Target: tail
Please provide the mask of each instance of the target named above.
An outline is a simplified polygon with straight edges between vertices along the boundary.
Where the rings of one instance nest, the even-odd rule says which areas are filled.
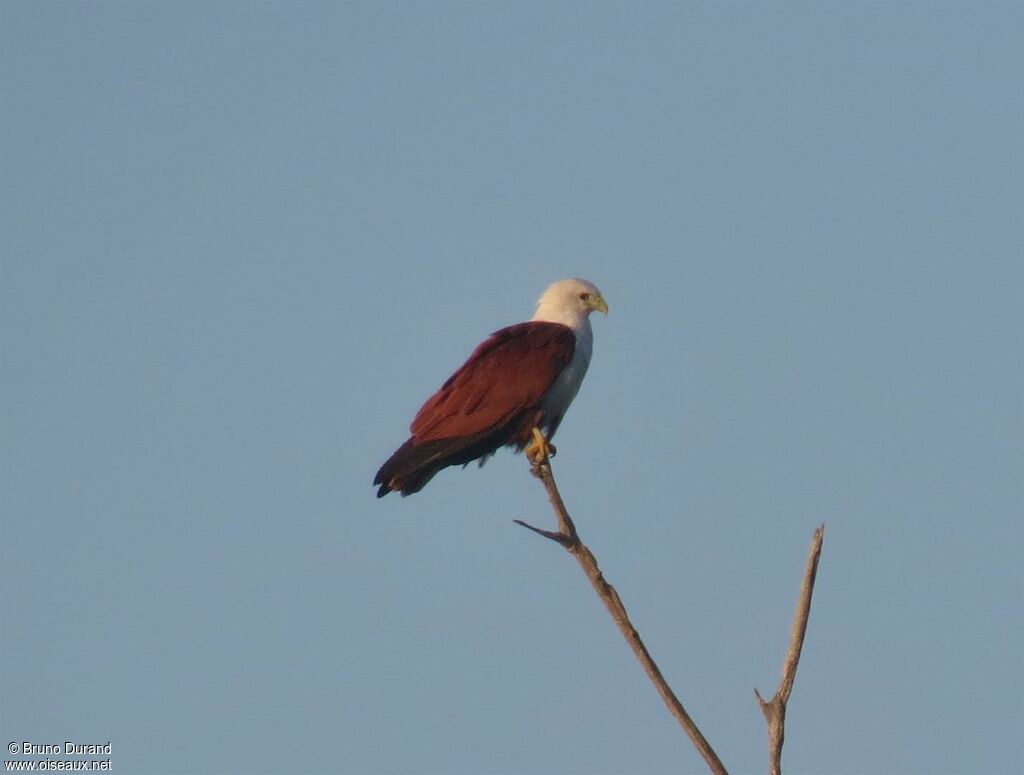
[[[393,491],[399,492],[404,496],[417,492],[423,488],[435,474],[446,465],[437,461],[437,442],[417,445],[411,437],[380,468],[374,479],[374,485],[380,485],[377,494],[378,499]]]
[[[374,479],[374,485],[380,485],[377,494],[378,499],[393,491],[399,492],[403,497],[418,492],[441,470],[452,465],[464,465],[479,458],[485,459],[502,444],[489,441],[492,434],[485,433],[474,436],[432,440],[418,443],[411,437],[381,466]]]

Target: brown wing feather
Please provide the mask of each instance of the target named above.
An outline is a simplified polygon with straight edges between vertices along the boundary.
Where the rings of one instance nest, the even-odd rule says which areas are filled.
[[[534,407],[539,408],[547,391],[572,359],[576,343],[575,336],[569,328],[558,323],[528,322],[504,328],[492,334],[422,407],[411,424],[412,439],[418,443],[431,440],[474,435],[501,425],[519,413]]]

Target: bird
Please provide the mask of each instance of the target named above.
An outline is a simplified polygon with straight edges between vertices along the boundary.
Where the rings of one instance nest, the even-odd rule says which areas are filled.
[[[596,310],[606,315],[609,307],[596,285],[579,277],[555,281],[540,296],[533,319],[497,330],[481,343],[468,358],[421,407],[410,425],[410,436],[379,469],[374,479],[378,499],[394,491],[406,496],[420,491],[438,472],[448,467],[478,461],[480,466],[502,446],[512,447],[516,453],[525,450],[531,462],[537,463],[555,451],[550,442],[581,385],[592,356],[593,334],[589,315]]]

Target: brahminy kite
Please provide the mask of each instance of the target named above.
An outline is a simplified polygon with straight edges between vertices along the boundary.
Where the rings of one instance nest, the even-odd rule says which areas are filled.
[[[502,446],[514,447],[516,452],[526,450],[532,461],[548,454],[549,442],[579,389],[591,359],[593,338],[589,316],[595,309],[607,315],[608,306],[595,284],[576,278],[556,281],[541,295],[533,319],[495,331],[419,410],[410,426],[411,436],[381,467],[374,480],[379,498],[394,490],[406,496],[421,490],[437,472],[451,465],[465,465],[478,459],[482,464]]]

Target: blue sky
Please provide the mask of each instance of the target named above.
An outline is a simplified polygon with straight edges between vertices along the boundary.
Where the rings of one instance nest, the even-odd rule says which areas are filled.
[[[752,690],[775,687],[811,530],[828,527],[806,649],[789,711],[784,767],[788,773],[1012,773],[1023,765],[1024,681],[1022,262],[1022,8],[1018,3],[704,4],[662,3],[0,3],[2,299],[0,733],[5,741],[111,742],[114,769],[134,773],[659,773],[704,771],[570,557],[511,522],[554,523],[523,458],[502,452],[482,469],[446,470],[416,497],[376,499],[370,482],[420,404],[488,332],[527,317],[549,281],[578,274],[600,285],[612,313],[595,321],[595,354],[587,380],[559,433],[556,475],[580,529],[683,702],[733,773],[765,771],[765,730]]]

